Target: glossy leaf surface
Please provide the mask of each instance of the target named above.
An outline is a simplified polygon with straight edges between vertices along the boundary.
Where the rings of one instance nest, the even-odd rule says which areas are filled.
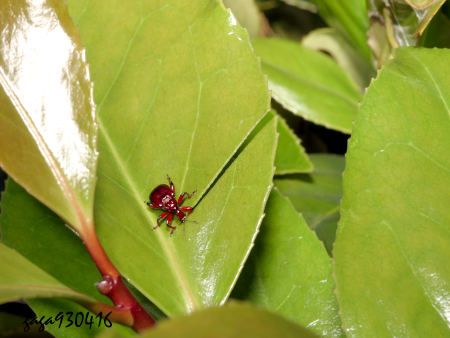
[[[226,298],[249,248],[262,212],[273,172],[273,158],[271,152],[275,130],[267,129],[251,143],[246,154],[225,171],[224,175],[197,207],[190,218],[198,223],[186,223],[186,236],[180,228],[172,238],[164,227],[152,232],[160,212],[150,210],[144,203],[153,187],[166,182],[167,173],[173,179],[178,193],[197,190],[196,195],[184,205],[195,205],[268,109],[268,94],[266,84],[245,32],[218,1],[181,2],[177,1],[77,1],[68,1],[70,12],[80,32],[95,83],[95,98],[98,108],[100,130],[99,145],[100,154],[98,188],[96,192],[96,225],[108,253],[121,272],[143,293],[169,315],[183,313],[207,305],[220,303]],[[226,241],[234,226],[239,228],[237,241]],[[240,171],[249,173],[254,170],[260,171],[260,175],[248,177]],[[241,201],[250,201],[240,211]],[[259,159],[257,167],[253,162],[255,158]]]
[[[324,243],[329,253],[331,253],[335,237],[337,225],[339,218],[339,205],[342,194],[342,173],[344,169],[344,158],[336,155],[311,154],[310,157],[314,167],[314,171],[308,175],[299,175],[280,178],[275,179],[275,184],[281,193],[289,198],[297,210],[302,213],[310,228],[315,230],[317,235]]]
[[[238,294],[246,300],[275,312],[309,329],[320,336],[334,337],[342,335],[337,303],[334,291],[335,284],[332,275],[332,268],[331,261],[323,245],[309,228],[302,216],[295,209],[289,200],[274,189],[271,194],[266,207],[266,214],[253,250],[237,285]]]
[[[450,52],[446,50],[404,49],[396,50],[396,57],[380,73],[367,92],[349,145],[344,181],[344,191],[341,209],[341,218],[334,252],[337,283],[337,293],[345,330],[350,336],[365,337],[370,334],[379,337],[404,336],[449,336],[450,274],[450,213],[449,209],[450,193],[450,158],[448,148],[450,141],[450,68],[441,66],[450,59]]]
[[[148,331],[143,337],[148,338],[155,338],[170,337],[177,338],[186,337],[207,338],[211,337],[230,338],[248,337],[249,338],[269,338],[273,337],[296,338],[302,338],[317,337],[313,333],[297,325],[278,316],[244,303],[232,303],[222,307],[209,309],[197,312],[189,316],[176,318],[162,323],[153,330]]]
[[[257,53],[262,58],[263,71],[269,76],[269,84],[272,91],[272,96],[288,110],[310,121],[326,127],[347,133],[351,132],[352,121],[357,112],[357,106],[360,99],[360,94],[356,86],[342,69],[332,60],[319,52],[305,48],[298,44],[286,40],[271,38],[273,39],[256,39],[253,44]]]
[[[284,174],[312,172],[313,166],[304,149],[299,138],[295,134],[289,127],[283,118],[279,117],[278,119],[277,130],[279,134],[277,149],[275,160],[276,171],[275,174],[280,175]]]
[[[30,298],[61,297],[72,298],[83,301],[91,301],[92,298],[74,291],[64,285],[34,265],[14,250],[9,248],[0,242],[0,269],[2,273],[0,275],[0,303]]]
[[[66,220],[78,231],[92,226],[92,212],[97,155],[96,150],[96,126],[91,84],[83,50],[80,46],[78,37],[62,3],[57,1],[23,1],[5,0],[0,3],[0,33],[2,40],[0,51],[0,166],[31,193]]]

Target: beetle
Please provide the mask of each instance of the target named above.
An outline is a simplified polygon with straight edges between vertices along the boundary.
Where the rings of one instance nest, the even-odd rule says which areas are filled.
[[[175,186],[170,177],[167,175],[169,185],[165,184],[159,185],[153,189],[149,196],[150,201],[144,202],[152,209],[158,209],[164,211],[159,216],[157,220],[157,225],[152,229],[154,230],[157,228],[166,220],[167,227],[171,229],[170,234],[172,235],[176,228],[176,226],[172,226],[172,223],[174,216],[178,218],[182,224],[185,222],[188,214],[192,213],[193,208],[189,206],[181,206],[185,199],[190,198],[194,195],[195,191],[191,194],[184,192],[176,199]]]

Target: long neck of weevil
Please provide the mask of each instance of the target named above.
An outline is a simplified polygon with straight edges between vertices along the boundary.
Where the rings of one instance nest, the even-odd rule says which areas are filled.
[[[176,214],[180,221],[183,222],[184,222],[184,221],[186,217],[185,213],[178,209]]]

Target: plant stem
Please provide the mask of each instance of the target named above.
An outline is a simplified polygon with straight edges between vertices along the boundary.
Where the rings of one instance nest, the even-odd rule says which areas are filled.
[[[97,284],[97,289],[103,294],[110,298],[116,307],[122,310],[129,310],[133,318],[132,328],[139,332],[155,325],[155,321],[140,305],[125,285],[120,274],[108,257],[101,244],[93,227],[89,227],[89,230],[84,234],[83,241],[85,246],[103,277],[102,281]]]

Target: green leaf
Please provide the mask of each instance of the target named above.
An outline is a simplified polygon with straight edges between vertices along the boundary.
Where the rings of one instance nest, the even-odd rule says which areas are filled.
[[[350,335],[364,337],[369,335],[378,337],[411,336],[443,337],[449,334],[450,268],[448,263],[450,256],[450,189],[450,158],[448,148],[450,141],[450,67],[443,67],[450,59],[450,50],[407,49],[397,49],[395,59],[386,66],[369,88],[361,108],[349,146],[344,181],[344,192],[341,210],[341,219],[334,252],[337,283],[337,291],[344,327]]]
[[[78,43],[79,39],[62,3],[51,1],[30,2],[6,0],[0,3],[0,33],[3,37],[0,51],[0,166],[32,194],[67,221],[74,228],[81,233],[92,226],[96,163],[97,159],[95,110],[92,100],[92,87],[83,50]]]
[[[278,316],[244,303],[234,302],[223,307],[213,308],[197,312],[189,316],[179,317],[160,323],[156,328],[145,333],[143,337],[148,338],[170,337],[172,338],[185,337],[208,338],[206,337],[235,338],[243,337],[254,338],[276,337],[291,338],[300,338],[317,337],[314,334],[299,326]]]
[[[279,134],[278,142],[275,160],[276,169],[275,174],[280,175],[285,174],[310,172],[313,170],[313,166],[299,140],[293,131],[289,127],[284,119],[278,116],[277,130]]]
[[[342,335],[337,303],[334,291],[335,284],[332,275],[332,268],[331,261],[323,245],[309,228],[301,215],[295,209],[289,200],[274,189],[271,194],[266,207],[266,216],[262,224],[255,246],[238,283],[238,291],[240,296],[254,304],[260,305],[308,328],[318,335],[330,337],[334,337]]]
[[[374,73],[373,66],[367,62],[347,40],[334,28],[321,28],[313,30],[302,39],[302,45],[315,50],[325,52],[333,57],[339,65],[353,80],[362,89],[367,87]]]
[[[301,175],[279,178],[275,179],[275,184],[281,193],[289,198],[297,210],[302,213],[311,229],[314,229],[317,235],[324,243],[329,253],[331,254],[336,232],[337,224],[339,217],[339,205],[342,194],[342,174],[344,167],[344,158],[341,156],[326,154],[312,154],[310,157],[315,169],[310,175]]]
[[[70,12],[80,32],[95,83],[95,100],[98,108],[100,157],[99,161],[95,219],[100,238],[108,254],[121,273],[143,294],[169,315],[184,313],[207,305],[218,304],[225,300],[248,252],[260,219],[273,172],[272,150],[275,136],[271,121],[256,137],[216,183],[212,185],[238,148],[268,110],[269,99],[266,82],[245,32],[219,1],[200,0],[193,2],[167,1],[77,1],[68,1]],[[189,203],[194,206],[211,186],[212,188],[198,205],[190,218],[198,223],[186,223],[186,236],[180,230],[171,238],[164,228],[152,231],[160,212],[149,209],[144,202],[153,188],[166,181],[167,173],[172,177],[178,193],[197,190],[197,195]],[[230,231],[235,231],[236,240],[230,241]]]
[[[269,76],[269,84],[272,91],[272,96],[288,110],[308,120],[326,127],[347,133],[351,133],[352,121],[357,112],[358,104],[361,96],[356,86],[347,75],[333,60],[319,52],[311,50],[293,42],[272,38],[270,39],[256,39],[253,43],[256,51],[262,59],[263,71]]]
[[[15,250],[32,263],[65,285],[78,292],[88,295],[105,303],[109,303],[109,299],[101,295],[95,288],[95,283],[101,280],[101,276],[79,238],[65,226],[61,219],[30,195],[21,187],[9,178],[2,196],[0,220],[2,242]]]
[[[13,248],[30,262],[50,276],[75,292],[87,295],[91,301],[97,300],[110,305],[109,299],[102,295],[96,290],[95,283],[101,280],[101,276],[86,251],[80,239],[64,225],[61,219],[29,194],[25,190],[12,180],[8,179],[5,191],[2,195],[2,199],[0,219],[0,231],[2,235],[2,242]],[[81,312],[86,313],[86,309],[75,303],[67,300],[53,299],[27,299],[27,302],[38,316],[54,317],[60,312]],[[58,322],[53,325],[47,325],[45,329],[59,337],[92,337],[97,330],[92,329],[90,336],[85,329],[76,327],[70,328],[58,327]],[[114,327],[118,326],[125,330],[121,325],[114,323]],[[28,280],[28,276],[24,276],[23,282]],[[125,331],[133,332],[130,328]]]
[[[109,226],[114,228],[114,234],[100,228],[103,237],[112,257],[120,268],[136,287],[166,313],[170,315],[191,311],[206,306],[222,304],[228,296],[249,251],[263,212],[265,202],[271,187],[276,137],[276,119],[271,118],[254,137],[239,156],[228,168],[196,208],[191,218],[195,223],[186,223],[172,238],[164,228],[152,231],[148,223],[130,222],[130,227],[134,225],[132,234],[129,230],[120,227],[121,223],[111,220]],[[124,217],[133,217],[139,221],[135,213],[122,210]],[[255,168],[255,159],[258,164]]]
[[[0,269],[2,272],[0,276],[0,303],[22,299],[42,297],[60,297],[71,298],[88,302],[93,300],[89,297],[70,289],[31,263],[25,258],[15,251],[0,243]]]

